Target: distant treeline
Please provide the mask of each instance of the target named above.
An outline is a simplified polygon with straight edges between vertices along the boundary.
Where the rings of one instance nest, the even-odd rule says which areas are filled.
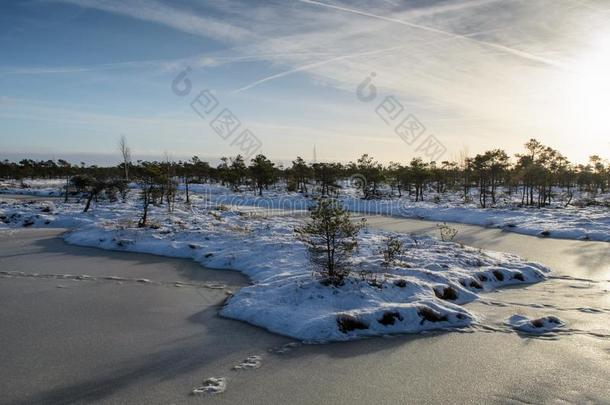
[[[562,192],[564,201],[569,204],[574,190],[601,193],[607,192],[610,185],[610,163],[596,155],[591,156],[588,164],[573,165],[561,153],[533,139],[525,144],[525,151],[511,159],[505,151],[496,149],[457,161],[425,162],[418,158],[413,159],[407,164],[392,162],[387,165],[380,164],[367,154],[349,164],[333,163],[309,163],[298,156],[289,167],[277,166],[262,154],[247,162],[239,155],[232,158],[223,157],[220,164],[214,167],[195,156],[187,161],[131,161],[128,152],[120,165],[109,167],[74,165],[62,160],[37,161],[26,159],[19,162],[0,161],[0,177],[5,179],[50,178],[67,178],[69,184],[85,186],[98,182],[134,181],[159,190],[169,196],[178,181],[186,184],[187,196],[189,183],[220,183],[238,191],[248,187],[260,194],[271,186],[285,186],[287,190],[331,196],[339,191],[342,180],[351,179],[365,199],[409,196],[417,201],[424,200],[424,193],[433,191],[441,194],[450,191],[459,192],[465,200],[475,195],[482,207],[492,206],[497,203],[499,189],[520,197],[522,205],[543,206],[553,203],[558,189]]]

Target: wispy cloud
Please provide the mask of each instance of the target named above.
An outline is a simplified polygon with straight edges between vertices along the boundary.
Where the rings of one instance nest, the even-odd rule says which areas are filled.
[[[92,72],[109,70],[132,69],[137,69],[166,66],[176,61],[170,60],[149,60],[147,61],[130,61],[114,63],[109,63],[93,65],[73,66],[38,67],[20,67],[0,69],[0,75],[45,75],[66,74]]]
[[[480,40],[451,32],[427,26],[406,21],[396,18],[379,15],[351,8],[343,7],[313,0],[297,0],[301,2],[363,16],[403,25],[409,27],[418,29],[441,35],[450,37],[457,40],[462,40],[469,41],[495,49],[512,55],[563,69],[567,69],[566,65],[560,62],[507,46],[487,41]],[[461,10],[465,7],[454,7],[448,10]]]
[[[269,81],[291,75],[295,73],[307,71],[319,67],[335,62],[358,57],[371,56],[378,54],[395,50],[402,48],[400,45],[388,48],[375,50],[339,56],[324,60],[315,62],[297,67],[280,73],[268,76],[235,90],[234,93],[239,93]]]
[[[371,105],[365,112],[353,94],[356,86],[373,71],[378,73],[374,80],[380,95],[394,94],[437,135],[444,136],[449,148],[459,148],[462,140],[479,139],[480,148],[497,146],[499,141],[519,147],[524,137],[562,137],[566,142],[582,129],[584,116],[588,127],[603,134],[603,125],[586,114],[575,115],[594,101],[582,93],[578,99],[574,88],[582,87],[578,79],[585,76],[587,88],[598,89],[596,75],[581,75],[591,66],[581,62],[599,59],[610,36],[605,2],[590,0],[444,0],[440,1],[310,0],[255,2],[243,0],[219,0],[215,2],[154,0],[49,0],[112,13],[166,26],[179,31],[213,39],[216,51],[173,59],[163,59],[162,49],[157,60],[94,65],[11,68],[5,67],[0,74],[43,75],[71,74],[90,71],[153,70],[171,74],[187,65],[202,69],[197,79],[220,78],[223,88],[238,89],[223,100],[260,112],[258,99],[268,99],[268,111],[281,110],[293,119],[273,113],[262,113],[258,120],[280,125],[293,133],[333,134],[341,132],[358,134],[361,140],[387,129],[373,124],[376,117]],[[324,103],[337,104],[337,109],[322,119],[314,118],[310,128],[299,130],[298,115],[289,111],[291,104],[298,112]],[[252,66],[226,69],[227,65],[252,62]],[[149,79],[170,81],[169,75],[155,75]],[[146,83],[159,88],[168,84],[149,81],[147,76]],[[375,145],[353,146],[370,149]]]
[[[404,45],[367,51],[332,57],[332,58],[310,63],[291,69],[259,79],[234,91],[234,93],[240,93],[255,87],[261,84],[297,73],[309,71],[335,62],[377,55],[406,48],[406,46]],[[470,37],[480,35],[490,31],[482,31],[463,35],[463,37]],[[427,45],[434,45],[444,41],[435,40],[437,41],[430,41]]]
[[[256,53],[240,54],[242,50],[239,46],[221,51],[199,54],[183,58],[130,61],[76,66],[72,65],[64,66],[30,67],[16,67],[0,68],[0,75],[53,75],[124,70],[142,70],[151,69],[162,72],[176,72],[188,66],[192,68],[199,68],[216,67],[233,64],[266,61],[273,59],[295,57],[323,57],[332,55],[328,52],[315,52],[301,51],[274,53],[265,52],[257,54]]]
[[[218,19],[196,14],[194,10],[182,9],[152,0],[133,0],[129,1],[113,0],[55,0],[61,2],[68,3],[87,8],[92,8],[135,18],[146,21],[162,24],[181,31],[221,40],[235,41],[253,38],[254,33],[246,29]]]
[[[473,8],[477,8],[483,6],[507,0],[468,0],[466,1],[459,1],[432,5],[415,9],[409,12],[409,18],[418,18],[426,16],[432,16],[440,14],[461,12],[468,11]]]

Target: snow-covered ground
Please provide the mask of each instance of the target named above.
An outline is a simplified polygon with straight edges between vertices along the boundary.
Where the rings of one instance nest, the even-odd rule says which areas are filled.
[[[481,209],[473,202],[465,203],[454,193],[447,192],[442,196],[432,193],[426,201],[416,203],[407,197],[391,199],[367,200],[360,198],[355,190],[347,188],[338,198],[347,210],[358,213],[421,219],[443,222],[451,222],[499,228],[509,231],[523,234],[556,238],[581,240],[610,241],[610,208],[605,206],[581,206],[571,205],[567,207],[560,204],[544,208],[522,207],[507,202],[494,208]],[[208,187],[204,185],[199,185],[192,190],[205,196],[211,201],[233,206],[256,206],[263,209],[305,210],[313,204],[313,200],[298,193],[277,192],[269,191],[261,197],[248,193],[234,193],[215,185]],[[598,201],[606,201],[610,196],[605,195],[598,197]],[[586,198],[574,199],[575,205]]]
[[[442,194],[428,192],[424,202],[414,202],[407,195],[400,198],[372,200],[363,200],[356,189],[345,183],[342,187],[339,197],[346,209],[356,213],[385,215],[445,222],[452,222],[498,228],[517,233],[546,237],[579,240],[610,241],[610,194],[593,196],[586,193],[575,192],[571,205],[565,207],[563,199],[558,196],[556,204],[544,208],[520,207],[517,202],[521,199],[518,195],[499,192],[498,202],[494,208],[479,209],[474,195],[467,203],[457,192],[447,192]],[[214,203],[240,207],[253,206],[265,209],[282,209],[290,211],[307,210],[313,203],[313,199],[298,193],[283,191],[282,187],[267,191],[260,197],[251,191],[234,192],[228,188],[217,184],[190,184],[189,189],[192,194],[197,194]],[[60,196],[64,180],[30,180],[26,182],[27,188],[20,188],[17,182],[0,183],[0,193],[9,194],[27,194],[41,196]],[[597,201],[598,205],[586,205],[585,201]],[[183,183],[178,189],[184,190]],[[138,187],[135,183],[130,188]]]
[[[311,342],[343,341],[362,337],[464,327],[476,321],[478,316],[460,305],[476,300],[487,291],[507,285],[532,283],[544,280],[549,269],[539,264],[525,261],[515,255],[483,251],[428,237],[415,237],[369,229],[361,231],[351,265],[353,274],[342,287],[325,286],[313,276],[304,244],[295,238],[294,228],[307,219],[286,216],[268,217],[233,210],[197,196],[190,208],[179,202],[171,215],[164,207],[153,207],[148,228],[138,228],[136,224],[140,213],[139,201],[134,196],[125,203],[99,203],[90,213],[82,213],[82,204],[35,202],[0,199],[0,227],[66,227],[72,230],[64,236],[72,244],[193,259],[206,267],[238,270],[249,276],[253,284],[234,293],[220,312],[224,316],[245,321],[284,335]],[[380,248],[389,234],[399,238],[406,247],[394,263],[385,266]]]
[[[51,196],[61,196],[65,185],[65,179],[29,179],[31,180],[18,181],[14,180],[8,181],[0,181],[0,194],[4,194],[27,195],[48,197]]]

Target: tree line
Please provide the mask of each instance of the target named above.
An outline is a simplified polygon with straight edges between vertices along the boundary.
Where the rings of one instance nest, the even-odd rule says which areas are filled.
[[[417,157],[405,164],[394,162],[383,165],[367,154],[350,163],[326,162],[309,163],[299,156],[287,166],[277,165],[260,153],[248,162],[241,156],[223,157],[215,167],[195,156],[187,161],[131,161],[131,153],[123,138],[120,144],[122,162],[116,166],[102,167],[94,165],[72,164],[64,160],[35,161],[28,158],[15,163],[7,160],[0,162],[0,178],[24,180],[30,178],[65,178],[67,182],[66,190],[84,192],[92,199],[110,190],[124,195],[128,181],[141,183],[145,203],[157,204],[164,201],[171,207],[175,199],[178,183],[184,184],[186,201],[190,201],[189,186],[194,183],[218,183],[237,191],[251,190],[259,195],[271,187],[284,187],[287,191],[336,197],[347,179],[358,189],[361,197],[366,199],[389,198],[408,196],[415,201],[423,201],[427,194],[432,193],[437,196],[447,192],[457,192],[465,202],[475,201],[482,207],[492,207],[498,202],[501,191],[519,200],[523,206],[543,207],[560,200],[566,205],[570,205],[575,189],[593,194],[608,192],[610,185],[610,164],[597,155],[591,156],[587,164],[573,164],[558,151],[532,139],[525,144],[524,152],[511,157],[502,149],[495,149],[456,161],[426,162]]]

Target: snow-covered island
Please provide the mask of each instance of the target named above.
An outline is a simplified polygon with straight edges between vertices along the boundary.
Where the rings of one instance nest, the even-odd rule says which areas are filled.
[[[56,201],[52,202],[0,199],[0,228],[42,227],[70,228],[63,238],[69,243],[113,250],[152,253],[158,255],[193,259],[208,268],[237,270],[247,275],[253,281],[251,285],[234,292],[220,312],[222,316],[242,320],[297,339],[310,342],[346,341],[363,337],[465,327],[477,321],[477,315],[461,305],[477,299],[488,291],[504,286],[534,283],[544,280],[549,269],[539,264],[526,261],[512,254],[483,251],[430,237],[394,234],[364,227],[356,236],[357,246],[349,257],[350,274],[339,286],[325,283],[313,274],[306,245],[295,235],[295,230],[309,220],[304,216],[268,216],[245,212],[196,195],[191,197],[190,205],[176,204],[171,213],[164,207],[151,206],[146,226],[139,228],[137,223],[142,211],[142,202],[134,192],[125,201],[101,202],[88,212],[83,212],[83,203]],[[389,240],[401,246],[390,259],[383,252]]]

